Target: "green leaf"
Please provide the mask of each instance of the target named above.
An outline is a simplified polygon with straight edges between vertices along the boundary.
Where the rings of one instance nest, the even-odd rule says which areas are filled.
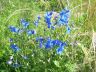
[[[54,64],[58,67],[60,67],[59,61],[56,61],[55,59]]]

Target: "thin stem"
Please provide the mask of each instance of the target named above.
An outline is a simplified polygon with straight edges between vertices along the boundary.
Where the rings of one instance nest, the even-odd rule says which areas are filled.
[[[68,8],[70,4],[69,1],[70,0],[67,0],[67,4]]]

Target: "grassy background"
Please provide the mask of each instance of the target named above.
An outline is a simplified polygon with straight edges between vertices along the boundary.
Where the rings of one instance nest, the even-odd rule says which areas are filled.
[[[8,71],[9,72],[13,71],[22,72],[23,71],[28,72],[60,72],[95,72],[96,70],[96,50],[95,52],[92,43],[93,39],[92,38],[96,30],[96,0],[44,0],[15,0],[0,0],[0,72],[4,72]],[[25,18],[26,20],[30,22],[30,24],[31,24],[29,28],[34,28],[33,23],[34,20],[38,14],[44,14],[45,12],[55,10],[53,11],[59,12],[66,6],[70,9],[72,14],[71,13],[70,23],[72,23],[74,24],[74,28],[72,28],[72,31],[70,36],[69,34],[68,40],[70,43],[79,42],[78,44],[74,43],[77,45],[69,45],[64,52],[64,55],[60,56],[57,55],[56,57],[52,56],[52,58],[50,55],[52,54],[48,53],[46,55],[46,51],[45,50],[43,55],[42,51],[40,49],[36,50],[40,52],[36,52],[36,57],[33,57],[29,59],[29,64],[27,68],[21,67],[23,68],[13,68],[7,65],[6,62],[8,59],[11,54],[12,56],[12,53],[9,48],[9,43],[8,41],[10,37],[15,37],[9,32],[8,27],[9,25],[13,25],[19,27],[20,27],[20,23],[19,23],[21,18]],[[45,28],[40,26],[38,29],[40,35],[43,36],[43,35],[42,31],[40,31],[41,29]],[[46,60],[48,59],[48,56],[52,59],[49,64]],[[36,62],[40,60],[38,59],[44,59],[45,64],[41,62]],[[27,47],[26,48],[30,46],[34,46],[34,44],[27,43],[29,44],[25,46]],[[60,28],[56,31],[59,32],[65,28]],[[28,61],[22,61],[22,63],[25,63],[25,66]],[[63,39],[62,34],[61,35],[59,38]],[[55,38],[55,32],[52,37]],[[31,52],[27,51],[29,52],[29,57]],[[51,34],[48,31],[49,35]],[[26,35],[24,38],[26,39]],[[46,34],[45,34],[46,36],[48,35]],[[20,42],[22,43],[22,41]],[[22,44],[21,45],[22,48]],[[18,58],[20,58],[19,56]],[[54,63],[55,61],[55,65]]]

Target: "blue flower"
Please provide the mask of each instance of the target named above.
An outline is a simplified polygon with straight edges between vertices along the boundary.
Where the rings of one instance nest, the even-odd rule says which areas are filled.
[[[19,51],[21,49],[15,44],[11,44],[10,46],[13,50],[15,52]]]
[[[45,40],[44,39],[43,37],[37,37],[36,40],[36,42],[41,41]]]
[[[54,30],[55,30],[55,26],[51,26],[51,29]]]
[[[40,19],[42,17],[39,16],[37,17],[38,19],[34,21],[35,26],[37,27]]]
[[[65,33],[69,34],[71,30],[70,27],[67,27],[67,32]]]
[[[36,21],[34,21],[35,26],[37,27],[39,22],[38,21],[37,19]]]
[[[47,23],[47,27],[50,28],[51,26],[51,21],[52,13],[54,12],[47,12],[45,15],[45,22]]]
[[[21,23],[25,29],[26,28],[29,26],[29,22],[28,22],[23,19],[21,19]]]
[[[11,38],[10,37],[9,42],[13,42],[13,39]]]
[[[53,47],[52,40],[49,38],[48,38],[45,44],[45,48],[47,49],[48,48],[52,48]]]
[[[42,48],[44,39],[45,38],[39,37],[37,39],[36,37],[36,42],[40,41],[39,42],[39,47]]]
[[[61,43],[59,47],[57,49],[57,54],[62,54],[63,51],[65,46],[66,46],[66,45],[65,41],[64,43]]]
[[[41,18],[40,16],[37,17],[39,21]]]
[[[57,46],[61,45],[62,42],[59,40],[54,40],[52,41],[53,45],[53,46]]]
[[[18,33],[19,31],[19,29],[13,26],[9,26],[10,31],[13,32]]]
[[[43,44],[43,42],[41,40],[39,43],[39,47],[42,48]]]
[[[60,46],[61,47],[57,48],[57,54],[62,54],[62,53],[64,49],[64,48]]]
[[[57,23],[60,25],[68,24],[69,19],[70,15],[70,11],[66,9],[65,9],[61,11],[59,15],[60,15],[60,17]]]
[[[29,35],[36,34],[36,31],[34,30],[28,30],[27,33]]]

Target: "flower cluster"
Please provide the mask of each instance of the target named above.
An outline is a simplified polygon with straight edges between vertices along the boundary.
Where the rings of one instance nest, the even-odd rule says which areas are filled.
[[[25,29],[26,28],[29,26],[29,22],[27,22],[23,19],[21,19],[21,23]]]
[[[17,52],[21,49],[15,44],[11,44],[10,47],[14,50],[12,51]]]
[[[23,19],[20,20],[22,21],[20,21],[23,27],[23,29],[18,28],[14,26],[9,26],[10,31],[16,33],[21,33],[25,31],[25,27],[26,29],[29,25],[29,22],[28,22]],[[32,29],[33,30],[26,30],[26,33],[29,35],[36,34],[36,31]]]
[[[13,32],[18,33],[19,31],[19,29],[13,26],[10,26],[9,28],[11,32]]]
[[[68,24],[70,15],[70,11],[66,9],[63,10],[59,13],[57,13],[53,11],[48,12],[44,14],[44,21],[46,24],[48,28],[49,29],[53,29],[53,30],[57,27],[55,26],[60,26],[65,25],[66,27],[66,32],[69,34],[71,30],[69,25]],[[65,46],[67,46],[67,43],[59,40],[57,39],[55,39],[55,40],[50,37],[42,38],[44,37],[36,37],[36,39],[35,39],[38,45],[39,42],[39,46],[40,48],[51,49],[56,47],[56,53],[60,55],[61,55],[64,50]],[[30,26],[29,22],[25,21],[27,20],[21,19],[20,22],[22,26],[22,28],[20,28],[13,26],[9,26],[9,30],[13,33],[19,34],[23,33],[23,32],[27,34],[28,37],[32,35],[37,34],[39,35],[36,31],[35,29],[28,29],[29,24]],[[10,48],[16,53],[21,50],[18,45],[14,43],[12,38],[10,38]],[[38,27],[41,17],[42,16],[38,16],[37,19],[32,23],[34,23],[36,27]],[[12,66],[15,67],[19,67],[18,62],[17,64],[17,60],[16,63]],[[8,63],[11,64],[12,63],[12,59],[10,59]],[[21,56],[25,59],[27,59],[27,57],[23,55]]]
[[[17,61],[17,59],[14,64],[14,60],[14,56],[12,56],[14,55],[10,56],[10,58],[7,62],[8,65],[13,65],[11,66],[17,68],[21,66]]]
[[[63,51],[65,46],[67,45],[66,42],[63,42],[59,40],[53,40],[50,38],[44,39],[43,37],[40,37],[36,38],[36,41],[39,42],[39,46],[40,48],[45,47],[47,49],[51,49],[55,47],[56,45],[58,47],[56,51],[57,51],[57,54],[62,54]]]
[[[54,15],[54,19],[56,20],[56,23],[54,24],[59,25],[66,25],[66,29],[68,34],[70,33],[70,28],[68,24],[69,19],[70,15],[70,11],[67,9],[62,10],[59,14],[58,13],[55,17]],[[45,48],[51,48],[55,45],[59,45],[59,48],[61,48],[56,51],[59,51],[63,50],[63,49],[65,45],[60,41],[58,40],[51,40],[49,37],[46,41],[45,46]],[[21,19],[21,21],[20,21],[23,27],[23,29],[18,28],[14,26],[9,26],[10,31],[16,33],[24,32],[25,31],[25,27],[26,28],[29,26],[29,22],[25,21],[27,20]],[[52,28],[51,27],[53,28],[54,23],[53,23],[51,19],[52,19],[52,15],[55,13],[56,15],[56,12],[53,11],[45,13],[44,18],[45,18],[45,22],[46,22],[48,28]],[[26,32],[28,36],[33,35],[31,34],[36,34],[36,30],[31,29],[33,30],[28,30],[26,29]],[[19,49],[19,47],[15,44],[11,44],[10,46],[16,53]],[[36,38],[36,40],[39,40],[40,49],[43,45],[43,42],[44,40],[41,36],[40,38]],[[34,23],[37,27],[38,26],[39,20],[42,18],[39,16],[38,15],[37,20],[36,19]]]
[[[44,15],[45,19],[45,21],[47,25],[48,28],[55,29],[56,24],[58,26],[66,25],[64,26],[66,26],[66,30],[69,35],[70,31],[71,30],[69,25],[68,24],[70,16],[70,9],[69,11],[66,7],[66,9],[64,9],[59,13],[57,13],[53,11],[48,12]],[[52,16],[53,18],[55,21],[56,22],[52,21]]]
[[[20,21],[23,27],[23,29],[18,28],[14,26],[9,26],[9,29],[11,32],[19,34],[25,31],[26,31],[27,35],[37,34],[36,33],[36,31],[34,30],[25,30],[25,27],[26,29],[29,25],[29,22],[28,22],[23,19],[20,20],[22,21]],[[13,40],[14,39],[10,38],[11,45],[10,46],[13,50],[15,52],[19,51],[20,49],[16,44],[12,43]]]
[[[66,9],[65,9],[61,11],[60,14],[60,18],[58,20],[58,24],[63,25],[65,24],[66,26],[68,23],[70,15],[70,11]]]
[[[52,23],[51,24],[52,13],[54,12],[47,12],[45,15],[45,21],[47,25],[48,28],[50,28]]]

